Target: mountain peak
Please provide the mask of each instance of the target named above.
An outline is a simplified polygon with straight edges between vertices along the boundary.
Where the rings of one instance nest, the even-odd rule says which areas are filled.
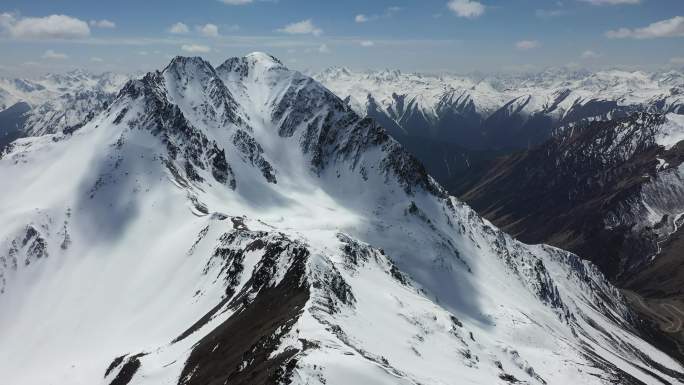
[[[177,71],[182,69],[191,70],[211,68],[213,71],[213,68],[210,63],[206,61],[202,58],[198,56],[191,57],[179,56],[175,56],[164,70],[164,71],[173,70]]]
[[[238,79],[244,79],[257,73],[264,73],[264,72],[276,69],[287,69],[279,59],[269,54],[261,52],[253,52],[242,57],[232,57],[227,60],[217,68],[219,73],[224,73],[229,79],[236,75]]]
[[[248,54],[244,56],[244,58],[254,63],[270,64],[275,65],[284,65],[281,61],[274,56],[263,52],[256,51]]]
[[[334,67],[329,67],[320,72],[318,76],[325,79],[335,79],[339,78],[343,76],[351,76],[351,70],[346,67],[332,66]]]
[[[356,383],[449,383],[455,378],[474,384],[517,382],[542,385],[552,381],[560,383],[682,383],[682,366],[638,337],[636,321],[621,294],[594,266],[556,248],[519,244],[444,191],[420,163],[372,119],[358,116],[338,96],[307,76],[288,70],[272,55],[255,53],[228,60],[216,69],[199,57],[175,57],[166,68],[129,82],[120,95],[82,127],[69,128],[69,134],[23,139],[0,157],[0,175],[4,180],[0,217],[0,310],[22,303],[18,311],[0,312],[0,334],[1,371],[7,383],[44,383],[54,376],[79,385],[98,382],[141,384],[147,381],[192,385],[210,382],[346,384],[351,367]],[[409,99],[396,95],[422,83],[406,81],[390,91],[402,104]],[[35,328],[46,307],[52,328]],[[73,319],[90,321],[75,331]]]

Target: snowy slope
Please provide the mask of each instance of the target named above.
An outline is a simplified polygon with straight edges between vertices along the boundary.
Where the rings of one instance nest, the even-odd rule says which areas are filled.
[[[475,146],[487,148],[504,146],[525,147],[545,140],[553,128],[583,119],[605,119],[623,115],[637,109],[645,109],[654,112],[684,113],[682,94],[684,78],[680,72],[651,73],[614,70],[593,73],[585,71],[549,70],[536,74],[476,76],[438,75],[403,73],[398,71],[354,72],[344,68],[332,68],[315,75],[316,79],[347,101],[357,113],[387,120],[397,125],[397,133],[448,140],[469,147]]]
[[[63,74],[49,74],[36,79],[16,79],[0,78],[0,111],[10,107],[20,102],[26,103],[32,107],[27,116],[23,129],[26,134],[34,136],[76,129],[86,122],[91,117],[106,107],[107,103],[111,102],[118,91],[131,77],[112,73],[105,73],[97,75],[80,70],[76,70]]]
[[[682,382],[684,368],[638,336],[638,322],[621,295],[594,266],[569,253],[544,245],[528,246],[515,241],[442,190],[417,161],[372,120],[359,117],[346,104],[314,80],[284,67],[276,58],[256,52],[214,68],[200,58],[175,58],[164,70],[127,83],[112,104],[77,131],[20,139],[0,158],[0,176],[6,182],[0,210],[0,310],[0,326],[0,374],[11,384],[211,384],[226,383],[363,384],[624,383]]]

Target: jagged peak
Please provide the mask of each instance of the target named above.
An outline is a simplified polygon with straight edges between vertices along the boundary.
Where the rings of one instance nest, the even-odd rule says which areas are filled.
[[[199,56],[191,57],[179,56],[175,56],[171,61],[164,69],[162,72],[167,72],[171,71],[178,72],[184,72],[188,73],[196,71],[205,72],[209,72],[213,73],[214,69],[212,65],[208,62]]]
[[[278,59],[274,56],[263,52],[253,52],[242,57],[233,57],[229,58],[216,69],[222,73],[234,73],[243,79],[251,75],[276,69],[287,70],[286,66]]]
[[[342,76],[350,76],[353,72],[347,67],[332,66],[325,69],[320,72],[317,76],[327,78],[333,79],[338,78]]]
[[[284,65],[281,61],[274,56],[267,53],[257,51],[248,54],[243,57],[250,61],[255,62],[279,65]]]

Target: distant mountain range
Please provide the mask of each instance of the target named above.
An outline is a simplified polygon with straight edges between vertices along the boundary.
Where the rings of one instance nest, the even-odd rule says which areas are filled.
[[[401,72],[395,70],[356,72],[343,68],[329,68],[314,77],[345,100],[357,113],[374,118],[408,149],[419,157],[437,180],[451,189],[456,189],[494,157],[539,144],[548,139],[556,128],[584,120],[605,120],[627,116],[636,111],[659,113],[684,113],[684,75],[677,71],[652,73],[615,70],[596,72],[556,69],[534,74],[476,76],[434,75]]]
[[[97,75],[80,70],[76,70],[63,74],[51,74],[35,79],[14,79],[0,78],[0,112],[14,107],[14,112],[18,109],[24,111],[12,120],[0,118],[0,135],[15,128],[20,127],[21,134],[32,136],[60,132],[78,127],[84,124],[111,102],[118,91],[130,77],[126,75],[107,73]],[[24,107],[16,106],[23,103]]]
[[[331,68],[316,74],[315,78],[345,100],[358,113],[370,116],[386,124],[392,134],[431,138],[451,142],[467,148],[491,149],[496,148],[524,148],[541,142],[549,137],[553,128],[584,119],[619,117],[646,106],[649,112],[684,113],[684,75],[676,71],[654,73],[621,71],[617,70],[597,72],[558,70],[550,70],[536,74],[522,75],[495,75],[483,77],[405,73],[399,71],[353,72],[343,68]]]
[[[547,245],[525,245],[506,234],[442,188],[416,159],[376,121],[365,116],[314,79],[285,67],[279,60],[262,52],[229,59],[216,68],[201,58],[176,57],[164,68],[128,82],[101,102],[78,104],[80,123],[63,125],[49,124],[31,129],[0,152],[0,177],[3,182],[0,216],[0,371],[4,382],[15,384],[294,384],[344,385],[349,384],[643,384],[684,382],[684,367],[673,357],[677,348],[654,339],[647,324],[628,305],[628,300],[595,265],[569,252]]]

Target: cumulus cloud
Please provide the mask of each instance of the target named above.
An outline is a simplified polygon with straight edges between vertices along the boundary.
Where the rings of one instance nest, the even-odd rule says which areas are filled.
[[[57,52],[51,49],[47,49],[42,56],[42,58],[54,60],[61,60],[69,58],[67,54]]]
[[[485,10],[485,6],[481,3],[477,1],[467,0],[451,0],[447,5],[450,10],[455,13],[458,17],[471,18],[476,18],[484,14]]]
[[[316,36],[323,34],[323,30],[319,28],[314,25],[311,19],[307,19],[302,21],[289,24],[282,28],[277,31],[289,34],[310,34]]]
[[[355,22],[358,23],[364,23],[370,21],[370,18],[367,16],[363,14],[359,14],[355,16]]]
[[[253,0],[218,0],[221,2],[228,5],[244,5],[249,4],[253,2]]]
[[[670,19],[655,22],[645,27],[636,29],[622,28],[606,32],[606,37],[613,39],[633,38],[636,39],[646,39],[670,37],[680,37],[684,36],[684,17],[680,16],[677,16]]]
[[[640,0],[581,0],[581,1],[594,5],[612,5],[633,4],[638,4],[642,1]]]
[[[601,54],[597,52],[591,50],[587,50],[583,52],[582,53],[582,59],[596,59],[597,57],[601,57]]]
[[[0,13],[0,25],[3,29],[8,28],[15,22],[15,16],[9,13]]]
[[[90,29],[88,25],[85,21],[65,15],[51,15],[44,17],[35,17],[17,18],[13,15],[8,13],[4,13],[0,15],[0,28],[5,33],[17,39],[73,39],[86,37],[90,35]]]
[[[327,45],[328,44],[321,44],[318,49],[319,52],[322,53],[330,53],[331,51]]]
[[[211,51],[211,48],[207,46],[195,44],[190,44],[186,45],[182,45],[181,49],[186,52],[193,53],[207,53]]]
[[[383,18],[392,18],[396,13],[400,12],[403,8],[398,6],[392,6],[386,8],[382,14],[375,14],[371,15],[363,14],[357,14],[354,19],[356,23],[364,23],[376,20]]]
[[[375,45],[373,41],[365,40],[367,41],[361,41],[360,44],[363,47],[371,47]]]
[[[103,19],[101,20],[93,20],[89,21],[90,26],[93,27],[111,29],[116,28],[116,24],[109,20]]]
[[[174,34],[185,34],[189,32],[189,29],[187,25],[181,22],[178,22],[169,27],[168,32]]]
[[[534,40],[522,40],[515,43],[515,47],[520,50],[530,50],[536,48],[537,48],[541,45],[538,41]]]
[[[590,50],[585,50],[581,55],[582,58],[585,59],[592,59],[597,58],[601,56],[600,54],[594,51]]]
[[[205,24],[205,25],[197,27],[198,31],[204,36],[209,37],[217,37],[219,36],[219,32],[218,27],[214,24]]]

